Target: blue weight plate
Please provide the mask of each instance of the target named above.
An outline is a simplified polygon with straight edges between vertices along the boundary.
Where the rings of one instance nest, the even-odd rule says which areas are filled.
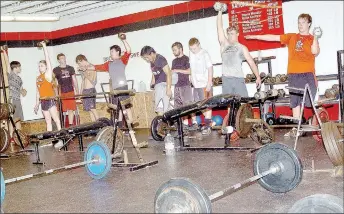
[[[100,179],[106,176],[110,170],[112,163],[112,159],[110,151],[107,146],[107,145],[102,142],[97,141],[93,141],[93,142],[89,144],[84,157],[84,161],[88,161],[92,160],[96,158],[99,158],[99,162],[86,164],[85,168],[89,175],[94,179]]]
[[[5,182],[3,174],[1,169],[0,171],[1,176],[0,174],[1,179],[0,177],[1,181],[1,205],[3,203],[5,196]]]

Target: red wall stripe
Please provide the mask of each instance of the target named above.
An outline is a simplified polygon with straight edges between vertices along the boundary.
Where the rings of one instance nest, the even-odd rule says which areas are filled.
[[[119,26],[133,23],[143,21],[169,16],[176,14],[187,13],[191,11],[200,10],[200,9],[212,7],[215,1],[193,1],[189,2],[183,3],[140,12],[131,14],[109,19],[95,22],[72,27],[57,30],[50,32],[9,32],[1,33],[1,41],[33,40],[54,39],[86,33],[100,30],[117,26]]]

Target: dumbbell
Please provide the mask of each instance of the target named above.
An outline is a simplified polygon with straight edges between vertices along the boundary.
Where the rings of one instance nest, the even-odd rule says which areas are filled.
[[[313,35],[319,39],[320,37],[321,39],[322,33],[323,33],[321,28],[319,27],[315,27],[313,30]]]
[[[250,81],[246,76],[245,79],[245,83],[250,83]]]
[[[42,49],[42,44],[41,43],[42,41],[38,42],[37,43],[36,46],[37,44],[38,49]],[[47,44],[49,43],[49,40],[47,39],[42,40]]]
[[[272,143],[264,146],[256,153],[253,166],[254,176],[230,187],[208,196],[204,189],[187,178],[173,178],[161,185],[156,193],[154,201],[154,209],[155,213],[212,213],[212,205],[211,203],[219,200],[258,180],[258,183],[267,190],[274,193],[285,193],[297,187],[302,180],[303,172],[303,168],[302,163],[295,150],[292,149],[285,145],[277,143]]]
[[[222,11],[223,13],[227,11],[227,5],[225,3],[217,2],[216,2],[213,7],[214,7],[215,11]]]
[[[281,82],[280,78],[281,80],[281,74],[277,74],[275,78],[276,79],[276,83],[277,83]]]
[[[273,84],[276,83],[276,78],[274,77],[270,77],[272,78],[269,78],[271,83]]]
[[[279,94],[277,89],[273,89],[269,90],[265,92],[264,91],[256,92],[254,95],[255,99],[259,100],[260,99],[265,99],[265,98],[278,96]]]
[[[7,51],[8,50],[8,46],[7,45],[3,45],[2,48],[3,50]]]
[[[247,74],[246,77],[250,82],[252,82],[256,79],[255,76],[256,75],[251,74]]]
[[[284,90],[282,89],[278,89],[278,96],[281,97],[285,97],[285,93],[286,94]]]
[[[126,39],[126,35],[124,33],[120,33],[119,32],[118,37],[120,40],[125,40]]]
[[[286,82],[288,77],[286,74],[282,74],[280,77],[280,82]]]
[[[332,89],[326,89],[325,92],[325,97],[329,99],[333,99],[336,98],[336,94],[337,96],[336,90],[335,90],[331,88]]]
[[[265,78],[266,76],[267,75],[263,72],[261,72],[260,75],[261,79]]]
[[[336,91],[337,94],[339,94],[339,87],[340,89],[339,84],[334,84],[332,87],[332,89]]]

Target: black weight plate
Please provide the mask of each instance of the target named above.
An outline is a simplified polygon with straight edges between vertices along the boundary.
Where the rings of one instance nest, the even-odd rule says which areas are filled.
[[[155,197],[154,204],[155,213],[211,213],[212,211],[211,202],[205,191],[200,187],[196,184],[192,183],[190,179],[184,178],[173,178],[161,185],[156,193]]]
[[[152,120],[151,127],[151,132],[152,138],[156,141],[163,141],[165,137],[165,135],[161,135],[161,133],[165,133],[164,127],[167,127],[167,124],[162,120],[162,116],[157,116]]]
[[[326,194],[316,194],[301,199],[294,204],[289,210],[288,213],[343,213],[343,199],[340,198],[332,195]]]
[[[344,150],[343,146],[343,142],[339,142],[344,139],[341,135],[337,126],[335,123],[330,121],[322,124],[322,132],[321,130],[322,137],[326,151],[333,165],[338,166],[343,165],[344,154],[343,150]]]
[[[120,129],[117,129],[116,140],[114,151],[112,151],[113,147],[113,142],[114,128],[111,126],[106,126],[99,131],[95,139],[96,141],[100,141],[106,144],[108,147],[111,153],[113,158],[116,158],[121,157],[123,151],[124,145],[123,133],[122,132]]]
[[[275,174],[270,174],[265,176],[258,180],[258,183],[264,188],[272,192],[277,193],[284,193],[289,191],[293,189],[301,182],[303,173],[303,167],[301,161],[298,156],[295,150],[292,149],[285,145],[277,143],[273,143],[265,146],[260,149],[256,154],[254,164],[254,174],[256,175],[268,170],[269,170],[272,164],[277,164],[281,166],[281,171]]]

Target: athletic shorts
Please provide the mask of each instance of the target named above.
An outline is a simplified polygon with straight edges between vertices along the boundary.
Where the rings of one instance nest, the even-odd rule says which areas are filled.
[[[313,102],[317,91],[317,83],[315,78],[314,73],[310,72],[306,73],[304,73],[288,74],[288,86],[291,87],[304,89],[306,84],[309,84],[309,87],[312,94],[312,95]],[[303,96],[304,91],[298,91],[289,89],[290,101],[290,108],[294,108],[301,105],[302,104]],[[305,100],[305,106],[307,107],[311,107],[311,102],[309,98],[308,93]]]
[[[232,77],[228,77],[222,76],[222,94],[229,94],[238,95],[242,97],[248,97],[248,93],[247,88],[245,83],[244,78]]]
[[[71,110],[75,111],[77,109],[76,105],[76,101],[75,98],[69,98],[67,99],[63,99],[61,100],[62,104],[62,111],[65,112],[69,110]],[[75,96],[75,95],[74,91],[70,91],[72,92],[62,93],[61,94],[61,98],[66,97],[71,97]]]

